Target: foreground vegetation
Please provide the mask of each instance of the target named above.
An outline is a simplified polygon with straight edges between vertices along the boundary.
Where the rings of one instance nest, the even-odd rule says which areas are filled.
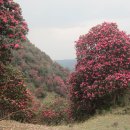
[[[95,116],[84,122],[72,124],[65,125],[53,126],[39,125],[27,124],[23,124],[13,121],[8,120],[4,120],[0,122],[0,127],[1,127],[5,128],[2,130],[10,130],[12,128],[14,130],[46,130],[78,130],[128,130],[130,129],[130,125],[129,120],[130,122],[130,113],[125,114],[125,113],[123,112],[127,110],[123,108],[119,108],[112,111],[114,112],[110,113],[110,112],[106,114],[98,115]]]

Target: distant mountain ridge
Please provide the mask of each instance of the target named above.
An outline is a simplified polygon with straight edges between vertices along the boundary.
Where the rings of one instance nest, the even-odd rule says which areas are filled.
[[[76,59],[66,59],[62,60],[56,60],[57,64],[58,63],[65,68],[67,68],[72,71],[74,70],[76,63]]]

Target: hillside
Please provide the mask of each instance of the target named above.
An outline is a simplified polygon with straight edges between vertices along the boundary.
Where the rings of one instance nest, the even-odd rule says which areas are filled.
[[[28,41],[29,42],[23,43],[22,42],[22,47],[21,49],[13,50],[13,56],[12,65],[16,67],[23,72],[26,81],[28,86],[30,86],[30,89],[33,91],[39,94],[39,93],[41,91],[54,91],[62,95],[63,93],[64,95],[65,87],[65,83],[64,83],[69,73],[69,71],[60,66],[60,65],[52,60],[51,59],[47,54],[43,52]],[[39,91],[39,92],[38,92],[35,91]]]
[[[67,68],[71,71],[73,71],[76,63],[76,60],[74,59],[66,59],[64,60],[56,60],[57,64],[58,63],[65,68]]]

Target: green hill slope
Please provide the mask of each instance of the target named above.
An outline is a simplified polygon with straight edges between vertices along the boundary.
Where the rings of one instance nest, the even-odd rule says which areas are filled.
[[[51,59],[47,54],[43,52],[28,41],[28,42],[22,44],[22,49],[14,50],[13,53],[14,58],[13,59],[12,65],[16,67],[23,72],[24,76],[25,76],[26,80],[28,86],[32,86],[29,88],[33,91],[36,91],[36,88],[38,92],[39,91],[54,91],[62,95],[64,92],[66,88],[65,87],[65,81],[69,73],[70,72],[59,65],[59,64],[51,60]],[[41,88],[39,89],[37,88]]]

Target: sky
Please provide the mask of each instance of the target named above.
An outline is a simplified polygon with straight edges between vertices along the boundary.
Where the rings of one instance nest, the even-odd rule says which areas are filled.
[[[29,30],[28,37],[31,42],[41,50],[45,52],[54,60],[71,59],[76,58],[75,45],[75,41],[77,41],[80,35],[82,35],[88,33],[89,29],[94,26],[98,24],[100,24],[104,22],[116,22],[120,29],[125,31],[128,34],[130,34],[130,0],[13,0],[18,3],[19,3],[22,9],[23,14],[22,12],[24,18],[28,24],[29,28]]]

